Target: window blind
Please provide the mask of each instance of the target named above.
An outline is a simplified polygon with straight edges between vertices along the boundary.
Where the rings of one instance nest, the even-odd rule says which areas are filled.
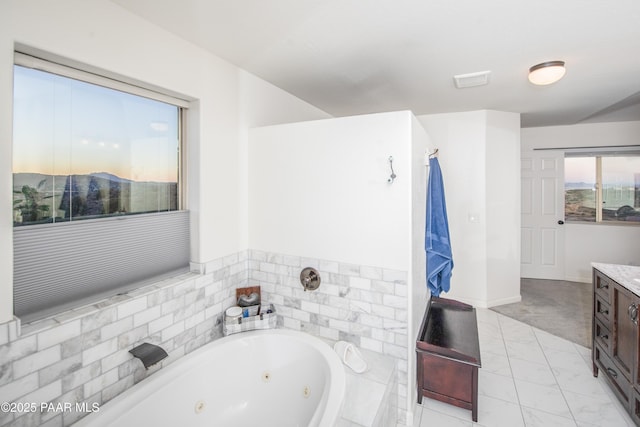
[[[156,278],[179,271],[187,271],[189,264],[189,211],[173,211],[160,213],[136,215],[14,228],[14,313],[24,321],[33,320],[84,302],[138,287],[150,278]]]

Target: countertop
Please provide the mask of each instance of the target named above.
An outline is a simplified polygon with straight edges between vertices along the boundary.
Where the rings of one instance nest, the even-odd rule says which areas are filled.
[[[640,266],[621,265],[592,262],[592,267],[598,270],[621,285],[640,297]]]

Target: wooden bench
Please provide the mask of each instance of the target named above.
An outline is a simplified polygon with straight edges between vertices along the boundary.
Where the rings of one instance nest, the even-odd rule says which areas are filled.
[[[422,402],[422,396],[427,397],[451,404],[472,411],[472,421],[477,422],[478,369],[481,365],[476,314],[474,307],[454,300],[432,297],[427,307],[416,343],[418,404]]]

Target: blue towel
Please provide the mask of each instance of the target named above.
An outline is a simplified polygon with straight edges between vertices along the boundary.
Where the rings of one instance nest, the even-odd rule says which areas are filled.
[[[453,263],[444,191],[444,186],[440,166],[437,158],[430,158],[429,163],[429,178],[427,191],[425,247],[427,259],[427,285],[432,295],[438,297],[442,291],[448,292],[450,288],[450,280],[453,267]]]

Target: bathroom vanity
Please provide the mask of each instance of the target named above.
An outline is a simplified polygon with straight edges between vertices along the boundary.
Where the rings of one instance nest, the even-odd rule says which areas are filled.
[[[463,408],[472,410],[472,421],[477,422],[478,406],[477,402],[478,388],[478,369],[481,365],[476,314],[474,307],[454,300],[432,297],[428,304],[416,343],[418,404],[422,402],[422,396],[431,398]]]
[[[640,314],[640,267],[598,263],[592,263],[593,271],[593,291],[592,350],[593,375],[598,377],[599,371],[603,373],[609,386],[622,404],[629,412],[636,425],[640,425],[640,329],[638,325]]]

